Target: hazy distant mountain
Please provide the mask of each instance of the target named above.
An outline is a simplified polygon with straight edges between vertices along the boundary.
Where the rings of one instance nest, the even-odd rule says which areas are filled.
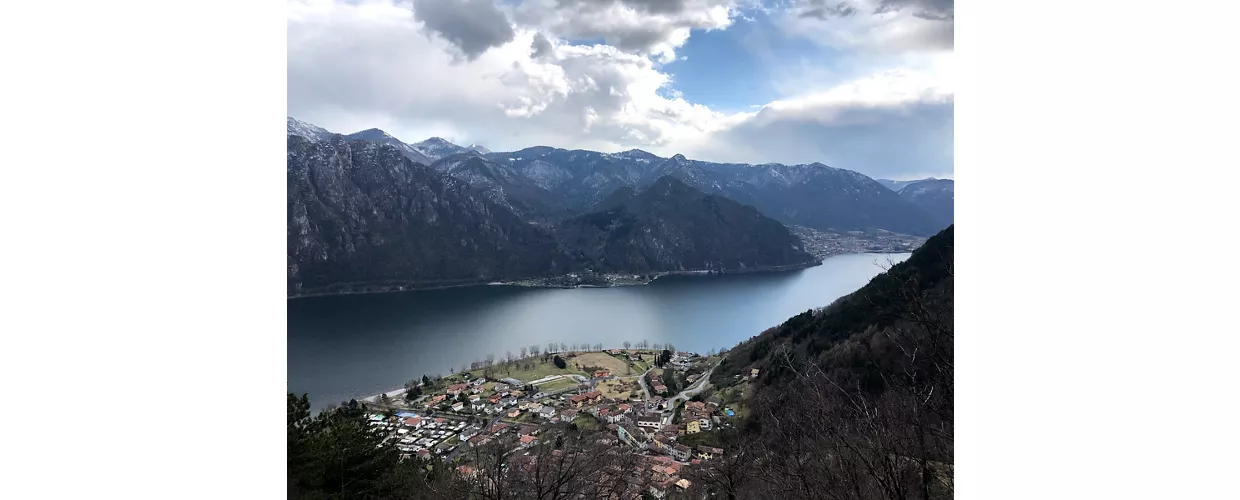
[[[954,224],[954,181],[950,179],[930,179],[910,182],[899,191],[899,195],[937,218],[945,225]]]
[[[290,134],[287,148],[288,294],[337,293],[400,286],[429,286],[542,276],[570,270],[570,258],[561,252],[553,236],[523,221],[507,209],[492,202],[464,182],[444,176],[411,161],[397,146],[335,137],[321,142]]]
[[[299,120],[292,117],[287,117],[287,135],[295,135],[304,137],[313,141],[327,140],[334,134],[321,127],[305,122]]]
[[[567,248],[571,248],[593,268],[599,271],[636,273],[702,269],[733,271],[777,266],[806,265],[817,261],[803,249],[803,242],[777,221],[762,215],[755,209],[720,196],[708,195],[671,176],[663,176],[640,193],[627,186],[620,188],[595,207],[597,211],[569,219],[556,226],[556,231]]]
[[[893,191],[898,192],[905,186],[912,183],[920,181],[918,180],[914,180],[900,181],[885,179],[874,179],[879,183]]]

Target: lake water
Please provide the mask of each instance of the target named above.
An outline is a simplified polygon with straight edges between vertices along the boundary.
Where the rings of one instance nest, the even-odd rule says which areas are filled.
[[[621,348],[624,341],[671,342],[677,349],[701,352],[730,347],[805,310],[825,305],[859,288],[890,264],[908,258],[906,254],[857,254],[829,257],[820,266],[796,271],[720,276],[682,276],[661,278],[646,286],[607,288],[551,289],[487,286],[395,293],[302,298],[287,301],[288,337],[288,391],[309,394],[315,408],[400,388],[406,380],[462,367],[493,353],[498,360],[510,349],[516,355],[522,346],[560,342]]]

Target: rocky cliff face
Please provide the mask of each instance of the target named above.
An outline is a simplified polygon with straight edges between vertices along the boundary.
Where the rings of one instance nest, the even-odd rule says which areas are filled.
[[[486,199],[465,183],[439,174],[411,161],[396,148],[365,141],[349,141],[339,136],[318,142],[290,134],[287,153],[287,230],[288,290],[290,295],[349,292],[403,287],[447,285],[546,275],[570,270],[570,261],[550,234],[524,222],[508,210]]]
[[[556,229],[564,244],[596,271],[634,273],[707,269],[726,271],[738,271],[785,266],[808,265],[817,261],[804,250],[802,241],[777,221],[764,216],[754,209],[723,197],[706,194],[673,177],[664,176],[642,192],[623,186],[595,207],[596,211],[564,221]]]

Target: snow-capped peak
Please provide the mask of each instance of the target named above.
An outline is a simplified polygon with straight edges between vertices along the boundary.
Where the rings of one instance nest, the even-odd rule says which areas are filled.
[[[330,137],[332,133],[321,127],[302,121],[288,115],[287,120],[287,134],[304,137],[312,141],[317,141],[324,140]]]

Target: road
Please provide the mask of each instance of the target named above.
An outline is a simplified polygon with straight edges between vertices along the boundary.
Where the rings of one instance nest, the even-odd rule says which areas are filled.
[[[689,399],[704,390],[709,383],[708,382],[712,371],[720,365],[717,363],[701,375],[701,378],[691,386],[682,391],[668,401],[667,406],[668,410],[663,413],[664,418],[663,425],[670,424],[675,412],[675,409],[679,401]]]
[[[646,385],[646,375],[651,371],[655,369],[655,366],[652,365],[651,367],[640,375],[639,374],[638,380],[644,394],[644,398],[643,401],[650,401],[651,395]]]

